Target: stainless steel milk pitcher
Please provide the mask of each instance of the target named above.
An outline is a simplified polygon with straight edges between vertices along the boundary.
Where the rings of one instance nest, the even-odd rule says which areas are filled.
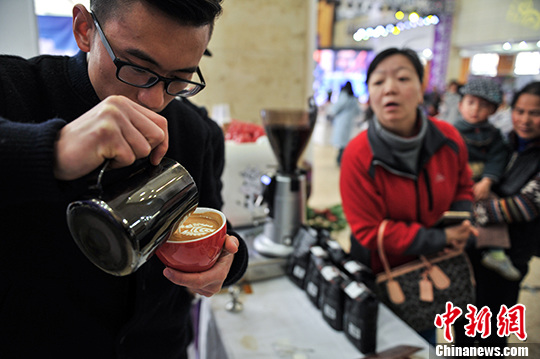
[[[193,179],[186,169],[174,160],[164,157],[160,164],[154,167],[146,159],[142,165],[135,165],[119,170],[107,170],[108,162],[102,168],[95,187],[90,189],[89,198],[71,202],[67,209],[67,220],[70,231],[76,243],[89,260],[105,272],[118,276],[128,275],[138,269],[185,219],[194,211],[198,204],[198,191]],[[120,179],[106,181],[110,173],[121,171]]]

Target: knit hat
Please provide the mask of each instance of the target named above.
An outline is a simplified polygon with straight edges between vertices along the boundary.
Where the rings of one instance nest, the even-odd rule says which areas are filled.
[[[492,79],[483,77],[484,78],[476,78],[472,79],[459,90],[462,95],[471,95],[479,97],[496,105],[499,105],[502,101],[502,91],[499,85]]]

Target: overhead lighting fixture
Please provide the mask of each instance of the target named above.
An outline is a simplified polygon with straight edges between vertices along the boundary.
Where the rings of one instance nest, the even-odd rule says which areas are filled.
[[[514,73],[517,75],[536,75],[540,74],[540,52],[522,52],[516,55]]]
[[[429,48],[425,48],[422,52],[423,57],[424,57],[429,60],[433,57],[433,51]]]
[[[510,42],[505,42],[502,46],[503,50],[507,51],[511,50],[512,46]]]
[[[403,31],[418,27],[433,25],[437,25],[441,20],[435,15],[429,15],[425,17],[419,17],[417,13],[413,11],[409,16],[409,21],[400,21],[396,24],[379,25],[374,28],[373,27],[365,28],[359,28],[353,35],[353,39],[358,42],[362,41],[366,41],[372,38],[387,37],[389,34],[398,35]],[[395,14],[396,18],[403,17],[405,16],[400,10]],[[403,16],[397,15],[401,13]]]
[[[470,66],[470,70],[471,74],[481,76],[489,76],[493,77],[497,75],[497,69],[499,61],[499,55],[494,53],[481,53],[473,56],[471,62]]]
[[[418,21],[420,17],[417,12],[413,12],[411,13],[410,13],[408,18],[411,23],[415,23],[418,22]]]

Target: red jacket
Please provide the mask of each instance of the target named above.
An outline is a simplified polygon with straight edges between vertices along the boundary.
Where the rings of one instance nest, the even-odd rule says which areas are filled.
[[[377,231],[382,219],[389,219],[384,236],[384,247],[391,266],[401,264],[416,258],[418,254],[426,254],[438,252],[446,246],[446,238],[443,230],[431,228],[445,210],[471,210],[473,201],[471,172],[467,163],[468,157],[466,147],[459,133],[452,125],[431,117],[427,122],[427,130],[420,156],[420,164],[418,174],[406,172],[392,154],[392,150],[385,145],[376,134],[373,126],[360,134],[349,143],[342,158],[340,184],[343,207],[353,236],[363,248],[370,251],[370,264],[375,274],[383,269],[376,250]]]

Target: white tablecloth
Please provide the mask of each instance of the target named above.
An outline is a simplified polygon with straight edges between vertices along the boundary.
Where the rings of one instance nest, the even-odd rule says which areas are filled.
[[[262,359],[266,358],[323,359],[335,358],[346,359],[355,359],[365,357],[362,353],[348,341],[344,334],[331,328],[323,319],[320,312],[311,302],[304,291],[296,287],[286,276],[253,283],[251,294],[241,293],[240,300],[243,304],[243,311],[236,313],[225,310],[226,303],[232,299],[229,294],[219,294],[209,299],[204,297],[201,304],[199,347],[199,359]],[[377,328],[377,353],[399,345],[408,345],[423,348],[410,358],[429,358],[429,352],[434,348],[384,306],[380,304]]]

